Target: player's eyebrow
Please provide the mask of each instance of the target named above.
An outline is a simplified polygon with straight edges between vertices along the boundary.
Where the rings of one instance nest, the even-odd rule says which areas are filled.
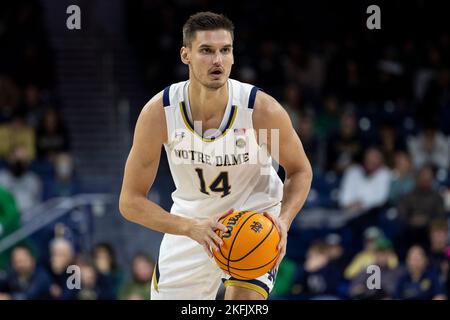
[[[198,47],[201,48],[211,48],[214,46],[206,44],[202,44]],[[231,44],[227,44],[223,46],[221,47],[223,48],[231,48],[232,46]]]

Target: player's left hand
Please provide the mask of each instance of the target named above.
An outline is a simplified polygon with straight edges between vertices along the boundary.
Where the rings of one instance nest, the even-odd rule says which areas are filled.
[[[263,212],[263,215],[270,219],[275,225],[277,228],[280,235],[280,241],[278,245],[277,249],[279,252],[279,256],[277,260],[274,268],[277,270],[286,253],[287,239],[287,234],[288,228],[286,224],[278,217],[268,212]]]

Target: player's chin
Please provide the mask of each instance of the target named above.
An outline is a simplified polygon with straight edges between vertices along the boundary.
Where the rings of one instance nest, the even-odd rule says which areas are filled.
[[[208,81],[207,86],[209,88],[214,89],[218,89],[222,87],[226,84],[226,80],[224,76],[223,78],[219,79],[213,79]]]

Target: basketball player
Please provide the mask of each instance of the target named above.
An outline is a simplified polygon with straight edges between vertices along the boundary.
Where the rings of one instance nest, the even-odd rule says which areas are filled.
[[[170,85],[151,99],[144,107],[137,121],[132,147],[126,163],[120,199],[120,211],[126,219],[165,234],[161,244],[159,258],[155,269],[151,290],[151,299],[214,299],[222,279],[226,288],[225,299],[266,299],[274,285],[276,270],[286,251],[287,233],[293,220],[302,207],[309,191],[312,178],[312,170],[299,138],[294,130],[288,115],[275,99],[253,86],[229,78],[234,59],[233,54],[233,23],[225,16],[207,12],[200,12],[190,17],[183,27],[183,46],[180,51],[181,61],[189,67],[189,80]],[[247,281],[238,280],[223,273],[215,263],[211,253],[222,245],[222,240],[216,235],[215,230],[229,231],[224,225],[218,222],[221,217],[231,213],[233,209],[261,211],[274,222],[281,236],[278,248],[280,254],[274,269],[259,278]],[[176,188],[172,196],[174,202],[170,213],[146,198],[157,173],[162,145],[165,149]],[[284,187],[272,164],[272,158],[282,165],[286,173]],[[261,138],[259,132],[266,132],[265,139]]]

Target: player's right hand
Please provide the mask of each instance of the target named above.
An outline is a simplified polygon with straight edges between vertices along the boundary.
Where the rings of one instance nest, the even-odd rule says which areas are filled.
[[[222,218],[232,213],[235,209],[231,209],[226,212],[218,214],[210,218],[204,219],[194,219],[188,234],[189,237],[197,242],[202,245],[209,257],[213,257],[212,250],[219,251],[219,246],[223,246],[223,240],[217,235],[216,230],[220,230],[224,232],[228,232],[228,228],[226,226],[219,222]]]

